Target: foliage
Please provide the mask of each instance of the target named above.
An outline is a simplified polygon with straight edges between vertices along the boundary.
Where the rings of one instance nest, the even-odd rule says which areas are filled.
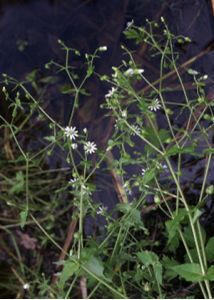
[[[1,129],[8,133],[3,142],[6,156],[0,159],[5,171],[1,173],[2,199],[2,208],[8,211],[8,220],[12,222],[1,227],[15,246],[11,254],[13,276],[16,280],[16,292],[25,290],[28,298],[65,298],[80,296],[87,292],[89,298],[173,298],[177,286],[182,286],[188,297],[197,297],[212,298],[214,274],[213,237],[207,235],[200,222],[204,203],[213,193],[213,186],[207,186],[207,179],[211,164],[213,152],[208,133],[213,127],[213,117],[212,104],[206,99],[204,90],[206,77],[191,69],[187,70],[184,75],[192,79],[195,90],[194,96],[188,95],[179,68],[179,56],[175,49],[176,42],[191,42],[187,37],[175,36],[170,32],[162,17],[160,24],[148,21],[146,27],[137,27],[131,23],[125,31],[126,38],[148,45],[151,59],[160,60],[160,76],[155,82],[151,82],[147,73],[136,63],[133,52],[123,46],[124,56],[120,66],[114,66],[112,76],[96,74],[96,62],[103,51],[108,50],[105,46],[98,48],[95,53],[82,55],[79,51],[68,47],[60,40],[59,44],[65,54],[65,63],[52,61],[46,64],[46,69],[54,73],[43,78],[37,79],[37,72],[33,71],[21,82],[4,73],[2,78],[4,96],[11,111],[10,120],[1,115]],[[81,95],[90,96],[85,86],[93,74],[110,87],[102,106],[108,119],[114,120],[113,132],[104,146],[93,140],[87,128],[79,129],[74,125],[75,114],[79,107]],[[50,115],[40,100],[46,88],[55,84],[62,95],[69,95],[73,100],[68,122],[65,127]],[[198,199],[191,203],[182,186],[183,170],[183,162],[188,155],[196,159],[204,160],[205,167],[203,180]],[[106,170],[112,174],[120,203],[111,211],[101,203],[94,202],[95,192],[103,193],[102,186],[98,186],[94,178]],[[20,249],[13,229],[18,226],[37,238],[34,242],[28,236],[28,247],[31,247],[34,264],[29,264]],[[175,75],[181,91],[183,100],[179,103],[169,101],[168,94],[172,90],[163,83],[170,75]],[[68,225],[71,221],[77,224],[70,248],[65,251],[62,247]],[[98,230],[91,235],[86,235],[84,227],[88,217],[102,222]],[[43,271],[45,260],[42,256],[45,251],[55,253],[50,258],[53,265],[51,275]],[[85,59],[85,63],[80,73],[70,62],[71,57]],[[48,161],[54,161],[58,150],[64,167],[48,168]],[[36,126],[40,132],[35,145],[25,138],[29,132],[33,135]],[[180,128],[177,124],[181,115],[188,112],[188,121],[186,126]],[[141,81],[145,86],[141,89],[135,88]],[[66,76],[67,82],[62,82],[60,76]],[[63,254],[63,260],[58,260],[59,253]],[[10,281],[5,287],[10,289],[12,283]],[[193,282],[195,289],[188,289]],[[161,115],[163,126],[158,122]],[[203,143],[203,152],[198,150]],[[52,280],[56,271],[56,281]],[[13,218],[19,214],[19,220]]]

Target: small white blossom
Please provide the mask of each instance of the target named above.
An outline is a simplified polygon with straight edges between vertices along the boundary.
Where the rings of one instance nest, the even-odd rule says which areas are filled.
[[[148,109],[151,111],[155,111],[155,112],[161,108],[161,105],[158,99],[155,99],[149,107],[148,105]]]
[[[78,130],[77,132],[76,127],[71,127],[67,126],[64,130],[64,132],[65,136],[69,138],[71,140],[75,140],[76,138],[77,136],[78,138]]]
[[[107,46],[101,46],[97,49],[100,49],[98,50],[102,52],[103,51],[107,51]]]
[[[71,178],[69,181],[70,184],[72,184],[76,182],[77,180],[77,178]]]
[[[78,146],[77,143],[73,143],[72,142],[71,147],[73,150],[77,149]]]
[[[97,149],[97,147],[95,143],[93,142],[87,141],[89,142],[86,142],[84,146],[84,151],[85,149],[86,154],[91,154],[95,153],[95,152]]]
[[[125,110],[123,110],[121,114],[123,118],[126,118],[127,116],[127,111]]]
[[[144,69],[137,69],[137,74],[142,75],[144,73]]]
[[[115,120],[115,124],[114,125],[115,129],[118,129],[118,120]]]
[[[87,132],[87,128],[84,128],[83,131],[86,135]]]
[[[124,74],[126,75],[124,76],[130,76],[130,77],[134,75],[142,75],[144,73],[144,69],[134,69],[130,68],[126,70]]]
[[[90,187],[88,187],[83,184],[82,187],[82,193],[86,195],[91,196],[92,194],[92,193],[89,188]]]
[[[123,186],[123,187],[125,191],[128,195],[132,195],[132,191],[131,190],[128,182],[125,182]]]
[[[107,94],[105,96],[106,99],[112,97],[113,95],[117,90],[115,87],[112,87],[111,90],[109,90]]]
[[[141,172],[142,176],[144,176],[148,169],[146,168],[147,169],[143,168],[142,168]]]
[[[132,130],[131,135],[135,136],[136,134],[139,135],[141,134],[141,130],[139,126],[137,125],[132,125]]]
[[[134,74],[134,69],[130,68],[127,70],[126,70],[124,74],[127,76],[133,76]]]
[[[126,26],[126,30],[130,28],[134,23],[134,22],[133,18],[130,22],[127,22]]]
[[[97,212],[98,215],[103,215],[107,209],[105,206],[100,206]]]
[[[24,285],[23,283],[23,289],[25,290],[29,290],[30,286],[29,283],[25,283]]]
[[[187,71],[189,75],[191,75],[195,76],[199,75],[199,72],[193,69],[188,69]]]

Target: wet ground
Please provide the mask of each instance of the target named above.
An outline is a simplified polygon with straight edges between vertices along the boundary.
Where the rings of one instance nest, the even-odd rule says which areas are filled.
[[[122,57],[120,44],[124,43],[134,49],[134,45],[126,41],[123,34],[127,22],[133,20],[136,25],[144,25],[146,19],[159,20],[160,16],[164,16],[171,30],[176,34],[182,34],[191,38],[192,43],[186,48],[179,49],[183,62],[197,55],[206,49],[214,40],[214,23],[210,1],[202,0],[174,0],[170,1],[150,0],[88,0],[84,1],[66,0],[35,0],[17,1],[0,1],[0,73],[6,73],[20,80],[24,79],[27,74],[33,70],[37,70],[37,76],[39,80],[49,75],[49,71],[44,69],[44,65],[52,59],[63,62],[63,55],[57,41],[59,39],[63,40],[68,46],[87,53],[92,53],[97,47],[106,45],[108,50],[97,63],[97,72],[111,74],[111,66],[118,65]],[[109,87],[102,84],[94,77],[88,83],[86,88],[91,94],[86,101],[83,95],[80,100],[80,108],[75,116],[75,124],[80,129],[87,127],[91,137],[96,143],[100,143],[101,138],[108,139],[109,125],[100,109],[100,105],[104,100],[104,96]],[[64,78],[59,78],[55,85],[51,85],[45,93],[44,105],[52,116],[64,126],[67,124],[72,105],[71,99],[67,96],[62,96],[58,88]],[[191,198],[199,193],[195,187],[200,185],[202,181],[204,161],[193,161],[188,157],[183,169],[185,173],[183,185],[189,185],[189,191]],[[214,65],[214,50],[201,57],[192,67],[209,76],[207,88],[207,95],[213,95]],[[159,66],[151,64],[149,53],[143,51],[140,46],[135,54],[152,81],[157,79]],[[106,179],[110,184],[106,186],[106,199],[101,200],[111,208],[118,202],[116,194],[111,187],[111,178],[107,175],[100,174],[98,184],[104,185]],[[204,221],[212,232],[209,225],[214,215],[214,207],[211,201],[207,203],[208,209],[204,217]],[[49,162],[51,168],[60,164],[60,152],[57,158]],[[35,146],[35,139],[40,140],[39,131],[30,142],[31,147]],[[207,184],[214,184],[214,173],[210,172]],[[181,95],[179,91],[174,91],[170,97],[177,100]],[[82,61],[75,61],[75,65],[82,67]],[[177,121],[179,127],[185,120],[181,118]],[[98,192],[95,201],[101,201]],[[159,121],[160,127],[162,118],[160,114]],[[169,79],[167,84],[174,85]],[[213,140],[213,132],[209,138]],[[90,233],[86,225],[86,232]],[[211,169],[214,167],[213,160]],[[1,110],[5,109],[0,106]]]

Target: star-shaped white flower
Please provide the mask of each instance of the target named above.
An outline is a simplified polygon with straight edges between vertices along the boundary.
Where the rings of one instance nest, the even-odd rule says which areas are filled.
[[[107,94],[105,96],[106,100],[107,99],[113,96],[113,95],[117,90],[117,88],[113,87],[112,86],[111,90],[109,90]]]
[[[69,138],[71,140],[75,140],[76,138],[77,136],[78,138],[78,130],[77,132],[76,127],[72,127],[71,125],[71,127],[67,126],[64,130],[64,132],[65,136]]]
[[[96,144],[93,142],[87,141],[89,142],[86,142],[84,146],[84,151],[85,149],[86,154],[92,154],[96,152],[97,148]]]
[[[102,215],[106,212],[107,208],[108,207],[102,206],[101,205],[98,209],[97,213],[98,215]]]
[[[160,102],[156,97],[155,101],[154,99],[152,103],[149,107],[148,105],[148,109],[151,111],[154,111],[155,112],[161,108],[161,106]]]

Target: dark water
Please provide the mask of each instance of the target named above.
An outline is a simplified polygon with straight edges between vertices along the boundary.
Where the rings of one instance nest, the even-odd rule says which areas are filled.
[[[97,47],[105,45],[109,48],[107,52],[102,54],[102,59],[97,62],[97,72],[110,74],[112,65],[118,65],[122,57],[120,44],[124,43],[134,49],[134,44],[126,42],[123,33],[127,22],[133,19],[136,25],[145,24],[145,18],[158,20],[163,15],[174,33],[189,36],[193,42],[188,48],[180,51],[182,60],[185,61],[203,51],[214,39],[214,22],[211,12],[210,1],[202,0],[174,0],[170,1],[152,0],[90,0],[86,1],[64,0],[57,1],[39,0],[31,0],[19,1],[0,1],[0,73],[7,73],[22,81],[29,72],[36,69],[40,79],[49,75],[49,71],[44,69],[44,65],[52,59],[63,63],[64,55],[59,46],[57,40],[61,39],[70,47],[78,49],[84,53],[92,53]],[[105,135],[109,125],[107,120],[102,118],[104,113],[100,111],[100,106],[109,87],[99,82],[93,77],[87,84],[86,88],[93,95],[86,98],[81,96],[80,103],[80,108],[75,116],[75,124],[79,129],[87,127],[92,139],[99,144],[101,138]],[[51,86],[46,92],[45,99],[49,99],[44,104],[50,115],[64,126],[67,124],[73,101],[67,96],[62,96],[57,87],[65,80],[61,76],[56,84]],[[195,189],[196,185],[200,186],[203,178],[204,160],[196,161],[191,165],[191,158],[188,158],[184,170],[183,184],[189,186],[190,196],[198,195],[199,190]],[[213,93],[214,67],[214,52],[210,51],[199,60],[191,67],[196,69],[203,74],[209,74],[207,93]],[[102,199],[103,192],[95,194],[95,202],[103,201],[104,205],[113,208],[118,201],[116,194],[111,187],[112,183],[108,175],[99,174],[98,184],[102,185],[106,196]],[[151,80],[156,80],[159,64],[150,66],[149,53],[139,57],[142,65],[150,75]],[[214,206],[209,202],[204,222],[208,224],[214,216]],[[43,134],[39,133],[32,137],[31,147],[41,139]],[[214,184],[214,172],[209,172],[207,184]],[[177,101],[182,95],[178,92],[174,92],[169,96]],[[57,159],[51,167],[56,167],[60,160],[61,153],[57,152]],[[83,70],[82,62],[75,59],[75,64]],[[180,118],[177,126],[183,125],[184,119]],[[86,233],[90,233],[90,226],[86,227]],[[160,114],[159,119],[160,126],[165,127],[161,124],[162,118]],[[214,160],[210,169],[214,169]],[[93,220],[87,220],[89,226]],[[213,133],[209,137],[213,139]],[[134,173],[137,170],[129,170]]]
[[[191,38],[192,42],[188,49],[183,48],[180,52],[183,62],[203,51],[214,39],[214,23],[211,11],[210,1],[200,0],[155,1],[121,0],[78,1],[64,0],[59,1],[37,0],[29,0],[27,1],[1,1],[0,8],[0,73],[4,72],[21,80],[32,70],[37,70],[39,79],[49,75],[48,71],[44,69],[44,65],[52,59],[62,63],[65,55],[60,49],[57,39],[61,39],[70,47],[76,48],[84,53],[91,53],[99,46],[106,45],[108,50],[97,63],[96,69],[100,73],[111,73],[111,65],[117,65],[122,58],[120,44],[125,43],[134,48],[133,44],[125,40],[123,32],[127,22],[133,19],[136,25],[143,25],[146,19],[157,20],[163,15],[172,31],[176,34],[182,34]],[[80,98],[80,108],[74,117],[77,128],[88,128],[92,138],[99,144],[100,139],[105,133],[109,123],[102,118],[103,114],[99,108],[104,99],[104,95],[108,87],[99,82],[95,77],[87,83],[86,88],[92,96],[87,97],[87,102],[84,96]],[[46,100],[44,104],[52,117],[65,126],[68,120],[73,103],[69,96],[62,96],[57,86],[65,79],[61,77],[57,83],[49,88],[45,95]],[[210,51],[199,60],[191,67],[196,69],[203,74],[209,74],[207,93],[213,92],[214,64],[214,52]],[[200,184],[202,177],[197,175],[204,162],[199,161],[189,168],[184,168],[185,173],[184,178]],[[147,70],[151,80],[155,80],[157,76],[155,72],[159,67],[159,62],[150,69],[147,62],[151,63],[147,53],[140,58],[143,67]],[[39,142],[41,131],[33,138],[30,144],[32,148]],[[61,153],[57,151],[55,161],[51,160],[52,167],[56,166],[60,159]],[[169,96],[176,101],[182,97],[180,92],[174,92]],[[177,121],[177,125],[181,126],[185,120],[185,113]],[[208,184],[213,183],[213,176],[209,173]],[[74,61],[83,72],[81,61]],[[162,118],[160,113],[159,122],[163,128]]]

